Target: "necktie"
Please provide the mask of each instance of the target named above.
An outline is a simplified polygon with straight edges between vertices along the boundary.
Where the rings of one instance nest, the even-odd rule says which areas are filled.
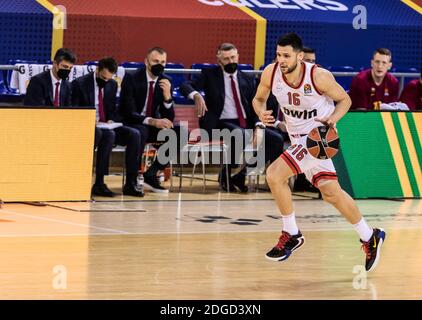
[[[100,122],[106,122],[105,111],[104,113],[103,96],[102,89],[100,88],[99,87],[98,98],[99,114]]]
[[[236,89],[235,82],[232,75],[231,77],[230,75],[231,81],[231,85],[234,99],[237,112],[239,121],[240,127],[245,128],[246,128],[246,121],[242,111],[240,102],[238,94]]]
[[[60,106],[59,91],[60,82],[56,82],[55,85],[55,90],[54,101],[53,105],[56,107],[59,107]]]
[[[147,105],[146,115],[147,117],[151,117],[152,115],[153,97],[154,91],[154,81],[150,81],[149,84],[148,96]]]

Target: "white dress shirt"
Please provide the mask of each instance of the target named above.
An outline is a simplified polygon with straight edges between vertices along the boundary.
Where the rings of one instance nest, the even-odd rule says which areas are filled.
[[[223,71],[224,81],[225,93],[225,97],[223,110],[221,114],[220,119],[238,119],[238,116],[234,98],[232,89],[231,84],[231,80],[230,76],[233,76],[233,78],[240,103],[242,112],[245,119],[246,119],[246,114],[242,105],[237,76],[237,71],[232,74],[226,73],[228,72]],[[194,100],[194,96],[199,93],[196,91],[192,91],[187,97]]]
[[[246,115],[245,110],[242,104],[241,99],[240,91],[237,76],[237,71],[233,74],[226,73],[228,72],[223,71],[224,82],[225,92],[225,98],[223,110],[220,119],[238,119],[238,116],[231,85],[231,79],[230,77],[232,74],[236,89],[241,107],[242,112],[245,119],[247,118]],[[192,91],[188,96],[189,99],[194,100],[194,96],[197,94],[201,94],[197,91]],[[256,125],[260,125],[264,126],[262,122],[259,121],[254,124]]]
[[[94,90],[94,97],[96,113],[96,120],[98,121],[100,120],[99,109],[99,97],[98,97],[100,88],[99,90],[99,88],[96,79],[96,74],[97,73],[93,72]],[[104,106],[104,89],[101,89],[103,94],[103,108]]]
[[[232,74],[226,73],[228,72],[223,71],[224,76],[225,96],[224,105],[223,110],[221,114],[220,119],[238,119],[238,115],[234,98],[231,82],[231,75],[235,83],[236,90],[238,98],[240,103],[243,116],[245,119],[247,118],[241,100],[237,76],[237,71]]]

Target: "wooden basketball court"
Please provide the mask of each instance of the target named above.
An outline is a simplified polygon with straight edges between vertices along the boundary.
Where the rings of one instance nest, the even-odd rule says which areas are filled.
[[[422,299],[422,200],[359,200],[358,204],[370,225],[384,228],[387,234],[380,264],[375,271],[367,275],[363,270],[364,255],[355,232],[334,209],[311,194],[295,195],[295,204],[299,226],[306,239],[306,244],[284,263],[276,263],[265,259],[264,254],[276,243],[282,223],[270,192],[252,192],[248,194],[235,194],[219,193],[216,183],[210,183],[206,193],[202,193],[202,181],[197,181],[193,189],[185,187],[181,193],[175,191],[167,195],[147,194],[145,198],[119,197],[111,199],[98,199],[94,202],[49,203],[46,207],[7,202],[0,211],[0,273],[1,299]],[[120,177],[110,177],[108,183],[115,191],[119,191]]]

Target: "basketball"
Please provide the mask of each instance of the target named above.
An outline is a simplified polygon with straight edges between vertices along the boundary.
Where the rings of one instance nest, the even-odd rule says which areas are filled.
[[[335,128],[323,126],[320,126],[313,129],[308,133],[307,140],[307,148],[310,154],[314,157],[318,159],[329,159],[333,157],[337,154],[340,142],[338,134]]]

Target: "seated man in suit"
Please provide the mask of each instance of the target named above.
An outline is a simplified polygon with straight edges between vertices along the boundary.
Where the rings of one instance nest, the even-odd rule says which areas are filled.
[[[125,126],[112,129],[95,128],[95,147],[97,147],[96,170],[96,179],[92,189],[92,194],[99,196],[112,197],[116,194],[110,190],[104,182],[104,176],[108,174],[109,162],[112,149],[114,144],[122,145],[126,145],[126,181],[122,194],[139,197],[144,197],[143,191],[137,189],[137,178],[140,159],[140,135],[138,130]],[[75,106],[95,106],[97,115],[96,118],[97,122],[111,123],[120,121],[117,111],[116,98],[117,89],[118,87],[116,81],[112,79],[118,68],[117,62],[112,57],[106,57],[99,61],[96,71],[75,79],[72,83],[72,104]]]
[[[24,99],[24,105],[29,106],[50,106],[52,107],[71,106],[71,87],[70,83],[67,79],[73,66],[76,61],[76,57],[72,51],[66,48],[61,48],[56,52],[51,70],[45,71],[31,78],[28,86],[26,95]]]
[[[245,137],[245,129],[249,129],[264,128],[263,124],[259,121],[252,107],[252,102],[256,90],[255,77],[247,74],[237,69],[239,57],[238,50],[233,44],[227,43],[222,43],[217,50],[217,56],[218,66],[213,68],[203,69],[199,77],[195,80],[184,83],[181,87],[182,93],[187,97],[194,100],[197,108],[201,128],[207,131],[210,137],[212,129],[227,129],[231,130],[241,129]],[[225,170],[221,171],[219,179],[223,190],[235,191],[235,188],[242,192],[247,192],[247,188],[245,184],[246,167],[231,178],[231,169],[237,166],[233,162],[233,160],[238,161],[240,157],[236,152],[232,141],[230,150],[231,152],[231,161],[229,173],[229,186],[226,186],[227,182]],[[271,130],[265,129],[265,161],[274,161],[283,151],[283,141],[281,135],[277,134]],[[204,89],[205,95],[205,101],[199,91]]]
[[[127,72],[123,78],[120,97],[120,112],[123,118],[124,124],[136,129],[140,132],[141,138],[141,151],[144,151],[144,147],[147,142],[157,142],[157,136],[161,130],[172,130],[176,133],[178,154],[180,151],[179,142],[182,129],[180,126],[172,124],[175,116],[172,94],[171,78],[163,74],[167,59],[167,54],[165,50],[159,47],[150,48],[145,59],[145,66],[132,73]],[[166,193],[169,191],[161,186],[156,173],[160,170],[164,170],[170,162],[160,161],[160,147],[158,147],[158,155],[156,159],[144,174],[144,189],[160,193]]]

